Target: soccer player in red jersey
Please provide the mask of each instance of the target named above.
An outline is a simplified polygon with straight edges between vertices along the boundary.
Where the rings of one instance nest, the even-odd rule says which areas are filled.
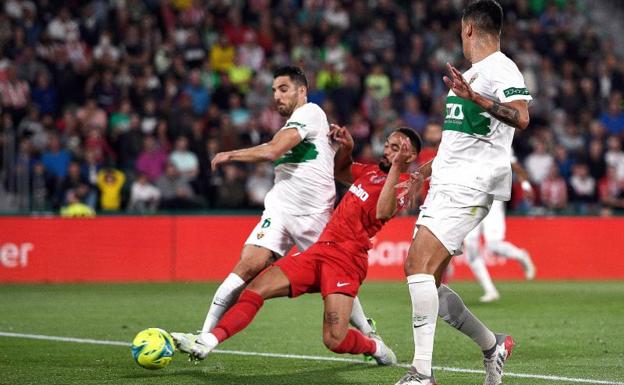
[[[328,349],[337,353],[365,354],[371,356],[381,365],[390,365],[396,363],[396,355],[375,335],[366,336],[356,329],[348,327],[354,298],[366,276],[368,264],[368,250],[372,247],[370,240],[397,211],[409,205],[405,191],[397,196],[396,184],[409,180],[408,167],[416,158],[421,148],[421,140],[415,132],[408,128],[398,128],[386,140],[383,155],[378,166],[352,163],[351,159],[352,139],[344,127],[333,126],[331,137],[341,144],[342,153],[336,158],[335,179],[351,185],[317,242],[304,252],[283,258],[258,275],[242,293],[236,303],[209,334],[202,334],[194,344],[191,354],[195,359],[203,359],[220,343],[247,327],[267,299],[289,296],[294,298],[305,293],[321,293],[324,300],[323,340]]]

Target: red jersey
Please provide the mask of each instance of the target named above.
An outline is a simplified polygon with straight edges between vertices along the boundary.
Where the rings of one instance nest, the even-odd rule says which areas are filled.
[[[341,243],[352,252],[365,252],[372,247],[370,239],[377,234],[385,222],[376,218],[376,207],[382,189],[388,175],[376,165],[353,163],[351,169],[354,181],[338,205],[320,237],[318,242],[324,242]],[[399,210],[408,206],[408,199],[402,198],[397,202]],[[409,179],[409,174],[402,174],[399,181],[403,181]]]

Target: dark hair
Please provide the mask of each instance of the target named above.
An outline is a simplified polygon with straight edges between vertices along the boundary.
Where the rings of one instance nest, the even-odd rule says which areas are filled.
[[[465,7],[463,11],[462,20],[472,22],[475,27],[484,32],[492,34],[500,34],[501,32],[503,17],[503,10],[499,3],[495,0],[476,0]]]
[[[307,79],[303,71],[300,67],[294,66],[283,66],[276,69],[273,74],[274,79],[281,76],[287,76],[294,82],[298,85],[302,85],[308,88],[308,84]]]
[[[413,148],[416,152],[417,154],[420,153],[422,146],[422,141],[418,133],[412,129],[408,127],[400,127],[396,129],[395,128],[394,132],[398,132],[404,135],[409,139],[411,144]]]

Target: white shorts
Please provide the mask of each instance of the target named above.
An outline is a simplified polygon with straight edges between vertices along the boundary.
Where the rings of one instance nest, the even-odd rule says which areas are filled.
[[[480,235],[483,234],[486,243],[489,243],[499,241],[504,241],[506,229],[505,220],[505,202],[496,200],[492,204],[490,211],[478,226],[469,233],[466,237],[465,242],[472,242],[478,244]]]
[[[423,204],[420,209],[420,213],[415,226],[426,226],[452,255],[458,255],[462,253],[462,245],[469,232],[475,228],[488,213],[493,201],[493,195],[460,185],[432,185]]]
[[[299,251],[304,251],[317,241],[331,216],[331,211],[316,214],[302,215],[290,215],[282,213],[270,212],[269,210],[265,210],[260,220],[251,233],[245,242],[245,245],[256,245],[269,249],[281,257],[287,254],[293,246],[297,246]]]

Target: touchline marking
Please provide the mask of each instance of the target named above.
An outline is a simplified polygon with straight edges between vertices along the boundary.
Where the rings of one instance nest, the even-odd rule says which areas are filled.
[[[373,363],[368,363],[360,360],[340,357],[287,354],[259,352],[253,352],[229,350],[222,350],[214,349],[214,353],[235,355],[293,359],[303,360],[341,362],[360,364],[367,364],[376,365]],[[6,332],[0,332],[0,337],[8,337],[51,341],[80,343],[87,344],[106,345],[130,347],[131,343],[122,341],[102,340],[55,336]],[[592,384],[603,385],[624,385],[624,382],[567,377],[546,375],[504,372],[506,377],[527,378],[545,380]],[[476,374],[484,374],[483,370],[448,367],[443,367],[433,366],[434,370],[463,373]],[[410,364],[401,363],[395,366],[408,368]]]

